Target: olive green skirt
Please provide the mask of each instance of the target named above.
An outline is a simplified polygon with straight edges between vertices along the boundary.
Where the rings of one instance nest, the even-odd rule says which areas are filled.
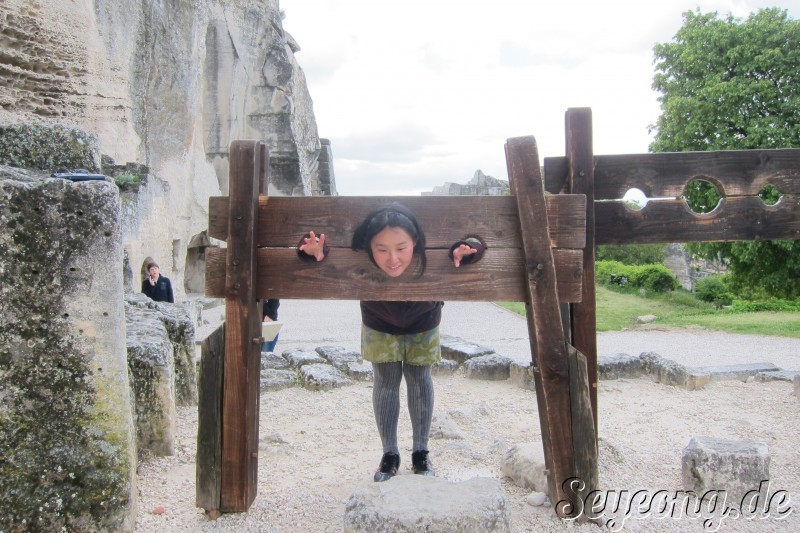
[[[411,365],[433,365],[441,359],[440,336],[438,327],[424,332],[415,334],[397,335],[380,332],[372,329],[362,324],[361,339],[361,350],[363,359],[373,363],[404,362]]]

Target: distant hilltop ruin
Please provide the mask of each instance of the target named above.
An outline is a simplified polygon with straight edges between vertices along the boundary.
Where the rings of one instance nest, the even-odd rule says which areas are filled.
[[[454,196],[467,195],[483,195],[496,196],[509,194],[509,185],[508,181],[499,179],[486,175],[479,169],[475,171],[472,179],[465,184],[447,182],[443,185],[434,187],[431,192],[421,192],[422,196],[435,196],[450,195]]]

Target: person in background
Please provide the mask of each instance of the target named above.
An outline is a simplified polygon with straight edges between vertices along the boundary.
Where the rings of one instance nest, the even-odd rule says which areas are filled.
[[[168,278],[160,274],[159,264],[151,262],[147,264],[148,277],[142,281],[141,292],[145,294],[153,300],[159,302],[165,302],[174,303],[174,297],[171,282]]]
[[[268,322],[277,321],[278,317],[278,310],[280,303],[280,299],[269,299],[263,302],[263,322]],[[274,352],[278,337],[276,334],[275,340],[263,342],[261,350],[263,352]]]
[[[396,476],[400,463],[397,431],[400,408],[400,387],[402,378],[406,380],[409,412],[413,435],[411,461],[414,474],[433,476],[434,470],[428,458],[428,443],[434,404],[434,393],[430,367],[441,359],[439,327],[443,301],[361,301],[362,322],[361,347],[363,359],[372,363],[374,372],[373,409],[384,454],[372,479],[378,483]],[[409,275],[422,276],[426,268],[425,235],[415,216],[403,205],[394,203],[382,206],[370,214],[354,231],[351,249],[365,252],[374,266],[391,278]],[[486,247],[480,237],[468,236],[451,245],[449,255],[455,268],[476,262],[481,258]],[[329,252],[324,233],[317,237],[314,232],[308,232],[298,244],[298,255],[305,261],[323,261]]]

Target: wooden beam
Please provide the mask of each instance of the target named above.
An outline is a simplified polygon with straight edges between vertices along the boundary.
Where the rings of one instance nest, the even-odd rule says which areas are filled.
[[[756,196],[765,185],[774,185],[782,194],[800,194],[800,148],[784,149],[657,153],[595,156],[595,195],[598,200],[621,199],[629,189],[636,188],[645,193],[648,198],[670,197],[675,198],[682,196],[687,183],[693,179],[698,178],[718,183],[724,196]],[[564,158],[545,158],[546,190],[551,193],[568,192],[568,160]]]
[[[428,248],[449,247],[452,242],[463,237],[466,232],[480,235],[490,247],[521,247],[516,202],[509,196],[378,197],[271,197],[261,196],[259,204],[259,219],[270,223],[258,225],[256,240],[259,246],[294,246],[305,232],[312,230],[329,236],[329,245],[349,247],[354,227],[379,205],[390,202],[399,202],[408,207],[415,215],[425,230]],[[585,198],[579,195],[556,195],[545,198],[553,248],[583,248],[585,240]],[[228,203],[225,197],[211,197],[209,201],[209,236],[223,241],[227,236]]]
[[[595,434],[599,423],[597,419],[598,409],[597,395],[598,379],[595,282],[595,236],[594,167],[591,108],[570,108],[566,113],[565,120],[567,160],[569,164],[568,192],[582,194],[587,198],[586,213],[586,246],[583,250],[582,300],[571,305],[572,343],[574,347],[586,357],[592,409],[595,417],[594,424]]]
[[[596,216],[596,234],[597,244],[629,244],[675,242],[701,242],[751,240],[800,239],[800,195],[785,195],[777,205],[767,207],[759,197],[746,197],[724,198],[714,212],[703,214],[694,214],[682,200],[651,201],[641,211],[632,211],[620,202],[595,202]]]
[[[383,275],[370,263],[365,253],[353,251],[347,248],[332,248],[327,258],[321,263],[303,261],[298,257],[294,248],[262,248],[257,251],[258,265],[256,297],[260,299],[276,298],[285,299],[317,299],[400,300],[405,301],[430,300],[433,293],[439,299],[454,301],[525,301],[527,297],[524,279],[522,250],[518,249],[488,249],[480,262],[456,269],[444,250],[427,250],[428,266],[422,279],[408,276],[393,279]],[[581,301],[582,250],[557,249],[553,251],[558,275],[557,289],[560,301],[567,302]],[[207,248],[205,252],[206,275],[205,292],[207,297],[224,297],[225,291],[226,251],[221,248]],[[463,290],[469,285],[470,291]]]
[[[508,139],[506,149],[509,178],[512,192],[518,203],[524,250],[526,279],[528,294],[528,323],[532,354],[534,354],[534,374],[543,440],[544,455],[548,472],[548,495],[558,514],[563,517],[571,509],[568,504],[572,504],[563,486],[564,482],[575,477],[574,455],[570,406],[569,366],[556,293],[556,273],[548,233],[548,223],[544,205],[545,199],[536,144],[533,137]]]
[[[224,322],[202,342],[201,349],[201,361],[198,388],[198,424],[196,466],[196,506],[202,508],[210,518],[217,519],[220,514],[222,411],[222,400],[224,365],[225,327]]]
[[[253,141],[237,141],[231,144],[230,153],[229,214],[226,256],[225,296],[226,303],[225,368],[223,380],[221,479],[221,512],[243,512],[249,508],[256,495],[258,447],[258,398],[260,375],[260,343],[255,343],[254,338],[259,337],[261,317],[255,295],[256,250],[254,233],[258,220],[258,194],[263,176],[264,153],[262,143]]]
[[[570,398],[572,421],[573,445],[575,456],[575,464],[577,483],[571,487],[580,499],[586,503],[588,495],[599,488],[599,472],[597,434],[595,430],[596,417],[592,408],[586,357],[568,344],[570,385]],[[584,516],[578,518],[585,521],[588,517]]]

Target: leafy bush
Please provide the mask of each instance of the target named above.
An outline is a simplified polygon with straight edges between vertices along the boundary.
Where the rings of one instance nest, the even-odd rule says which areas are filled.
[[[656,292],[666,292],[674,290],[679,286],[679,282],[671,271],[664,266],[660,265],[646,265],[636,266],[632,282],[634,286],[646,289],[646,290]]]
[[[767,300],[759,301],[732,300],[732,310],[735,312],[757,312],[762,311],[785,312],[800,312],[800,299],[796,300],[789,300],[773,298]]]
[[[634,244],[630,245],[601,245],[596,248],[596,261],[616,261],[628,265],[642,265],[663,263],[665,256],[665,244]]]
[[[679,283],[672,272],[661,264],[639,265],[626,265],[618,261],[597,261],[596,266],[596,279],[597,283],[610,287],[643,289],[652,292],[664,292],[671,291],[679,287]]]
[[[605,286],[612,286],[624,287],[628,285],[632,271],[631,267],[618,261],[596,261],[596,282]]]
[[[731,305],[733,300],[733,295],[730,289],[727,276],[723,275],[712,275],[699,279],[695,284],[695,293],[697,298],[704,301],[712,303],[718,308],[725,306]]]
[[[138,188],[142,183],[142,178],[139,176],[130,172],[123,172],[114,176],[114,180],[118,187],[123,190],[138,190]]]

